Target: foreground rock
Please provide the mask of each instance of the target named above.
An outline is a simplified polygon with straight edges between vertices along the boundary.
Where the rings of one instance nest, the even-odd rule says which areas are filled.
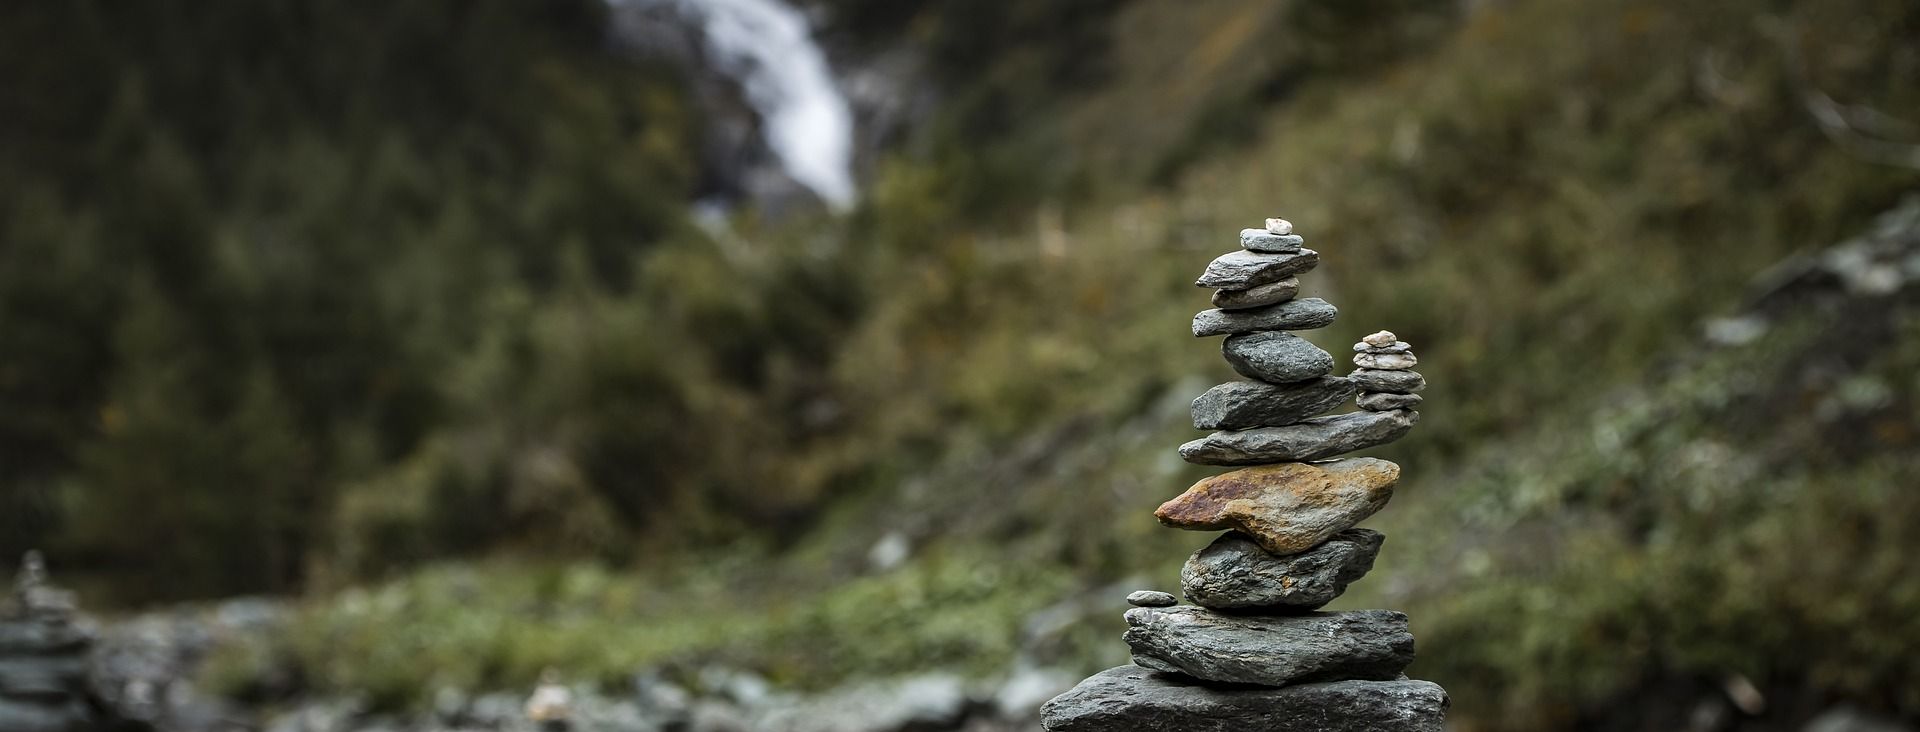
[[[1208,465],[1258,465],[1288,461],[1317,460],[1392,442],[1405,435],[1417,421],[1417,412],[1407,410],[1363,411],[1310,419],[1292,425],[1217,432],[1179,447],[1180,455],[1189,462]]]
[[[1298,612],[1316,610],[1341,595],[1349,584],[1358,580],[1370,571],[1385,538],[1380,532],[1355,528],[1339,532],[1326,542],[1303,553],[1277,556],[1264,550],[1257,542],[1242,534],[1229,532],[1194,554],[1183,567],[1181,577],[1183,592],[1190,601],[1204,607],[1227,610],[1257,609],[1278,612]]]
[[[1337,316],[1337,308],[1326,301],[1318,298],[1296,299],[1261,308],[1232,310],[1212,309],[1200,312],[1193,319],[1191,328],[1195,337],[1202,337],[1279,330],[1306,330],[1322,328],[1333,323]]]
[[[1160,506],[1155,515],[1165,525],[1188,530],[1235,530],[1245,535],[1273,555],[1292,555],[1307,551],[1378,511],[1388,503],[1401,469],[1392,462],[1373,458],[1354,458],[1322,464],[1286,463],[1253,467],[1203,479],[1178,496]]]
[[[1336,680],[1389,680],[1397,678],[1414,657],[1414,641],[1404,614],[1389,610],[1322,612],[1293,616],[1250,616],[1225,614],[1191,606],[1166,608],[1134,608],[1125,614],[1130,629],[1124,634],[1136,664],[1149,669],[1173,673],[1208,682],[1279,687],[1302,682]]]
[[[1265,253],[1242,250],[1229,253],[1216,258],[1195,282],[1197,286],[1231,290],[1243,290],[1281,280],[1313,269],[1319,262],[1318,252],[1308,249],[1289,253]]]
[[[1330,354],[1306,340],[1285,332],[1259,332],[1228,337],[1222,344],[1223,356],[1232,368],[1242,376],[1272,383],[1289,383],[1320,378],[1333,370],[1333,359]]]
[[[1046,730],[1064,732],[1441,732],[1449,699],[1441,687],[1426,681],[1346,681],[1297,685],[1278,689],[1257,688],[1217,689],[1185,684],[1175,678],[1136,666],[1121,666],[1095,675],[1042,707],[1042,720]]]
[[[1238,381],[1217,385],[1195,399],[1192,405],[1193,423],[1196,429],[1215,430],[1289,425],[1325,413],[1358,394],[1360,388],[1345,378],[1328,376],[1312,380],[1283,384],[1275,384],[1258,381]]]

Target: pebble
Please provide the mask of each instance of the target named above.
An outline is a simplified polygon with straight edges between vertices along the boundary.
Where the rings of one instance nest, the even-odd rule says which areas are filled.
[[[1280,218],[1266,218],[1265,223],[1266,231],[1274,234],[1285,235],[1293,233],[1293,225],[1290,221]]]
[[[1282,463],[1252,467],[1206,478],[1160,506],[1154,514],[1162,524],[1179,529],[1212,531],[1233,530],[1241,533],[1274,555],[1292,555],[1308,551],[1380,510],[1389,502],[1401,470],[1397,464],[1374,458],[1356,458],[1325,463]]]
[[[1181,571],[1182,591],[1191,602],[1206,608],[1226,610],[1259,609],[1270,612],[1289,613],[1316,610],[1341,595],[1348,586],[1369,572],[1384,541],[1384,534],[1369,529],[1348,528],[1316,547],[1294,555],[1273,555],[1243,534],[1229,531],[1190,557]]]
[[[1277,234],[1261,229],[1243,229],[1240,233],[1240,244],[1245,250],[1260,252],[1298,252],[1304,243],[1303,237],[1290,234]]]
[[[1362,342],[1370,346],[1379,347],[1385,347],[1390,346],[1398,341],[1398,337],[1390,331],[1382,330],[1363,337]]]
[[[1208,682],[1279,687],[1301,682],[1351,680],[1394,681],[1414,658],[1414,643],[1405,614],[1389,610],[1319,612],[1294,616],[1252,616],[1223,614],[1191,605],[1169,608],[1136,608],[1126,612],[1127,630],[1123,637],[1131,648],[1134,663],[1148,669],[1178,674]]]
[[[1192,402],[1193,423],[1196,429],[1215,430],[1289,425],[1328,412],[1359,393],[1358,387],[1343,377],[1324,376],[1317,379],[1286,384],[1274,384],[1258,381],[1235,381],[1214,386]]]
[[[1417,357],[1410,353],[1357,353],[1352,359],[1354,364],[1362,368],[1381,370],[1409,370],[1419,363]]]
[[[1359,396],[1356,404],[1363,410],[1378,412],[1416,408],[1422,403],[1423,399],[1419,394],[1409,394],[1383,393],[1366,393]]]
[[[1319,297],[1287,301],[1261,308],[1237,310],[1209,309],[1196,314],[1192,321],[1191,330],[1196,337],[1227,335],[1265,331],[1318,329],[1333,323],[1337,316],[1337,308]]]
[[[1217,432],[1182,445],[1178,450],[1183,459],[1196,464],[1237,466],[1323,459],[1392,442],[1405,435],[1418,420],[1418,413],[1407,409],[1383,412],[1361,411],[1309,419],[1292,425]]]
[[[1290,383],[1320,378],[1331,372],[1334,365],[1332,356],[1310,342],[1288,333],[1269,331],[1229,336],[1222,344],[1223,357],[1236,372],[1245,377],[1273,383]]]
[[[1241,250],[1222,255],[1211,262],[1201,276],[1195,282],[1196,286],[1233,290],[1244,290],[1283,279],[1309,271],[1319,264],[1318,252],[1308,249],[1293,253],[1266,253]]]
[[[1417,372],[1405,370],[1358,369],[1352,372],[1347,377],[1364,392],[1413,393],[1423,390],[1427,384],[1424,377]]]
[[[1125,600],[1130,604],[1136,607],[1170,607],[1178,604],[1177,598],[1172,594],[1160,591],[1141,590],[1130,593]]]
[[[1245,290],[1218,290],[1212,295],[1211,303],[1222,310],[1237,310],[1265,306],[1290,300],[1297,296],[1300,288],[1298,277],[1291,277]]]
[[[1049,732],[1140,732],[1144,730],[1177,730],[1195,732],[1443,732],[1449,700],[1445,690],[1431,682],[1414,680],[1350,681],[1298,684],[1280,688],[1216,688],[1196,684],[1132,664],[1098,673],[1040,707],[1042,724]]]

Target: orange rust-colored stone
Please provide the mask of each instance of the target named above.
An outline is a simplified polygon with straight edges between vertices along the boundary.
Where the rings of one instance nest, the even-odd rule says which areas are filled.
[[[1170,527],[1195,530],[1237,530],[1248,535],[1269,552],[1282,556],[1306,551],[1380,510],[1389,500],[1401,469],[1395,463],[1373,458],[1353,458],[1322,463],[1285,463],[1250,467],[1204,479],[1156,510],[1156,518]]]

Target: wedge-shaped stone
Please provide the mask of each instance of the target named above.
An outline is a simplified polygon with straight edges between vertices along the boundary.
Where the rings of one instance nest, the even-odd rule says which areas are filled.
[[[1211,309],[1197,313],[1192,322],[1192,331],[1196,337],[1250,333],[1261,331],[1306,330],[1321,328],[1333,323],[1338,312],[1335,306],[1320,298],[1308,298],[1288,301],[1260,308],[1237,310]]]
[[[1283,384],[1275,384],[1259,381],[1234,381],[1214,386],[1192,402],[1193,423],[1196,429],[1210,430],[1289,425],[1324,413],[1335,408],[1358,393],[1358,387],[1341,377],[1328,376],[1313,380]]]
[[[1295,555],[1274,555],[1261,548],[1257,542],[1238,532],[1228,532],[1193,555],[1184,566],[1181,574],[1182,590],[1189,601],[1207,608],[1229,610],[1256,608],[1276,612],[1304,612],[1318,609],[1342,594],[1349,584],[1363,577],[1371,569],[1385,537],[1379,532],[1354,527],[1338,533],[1321,545]]]
[[[1213,260],[1195,283],[1197,286],[1233,290],[1243,290],[1283,279],[1312,270],[1319,261],[1318,253],[1310,249],[1287,253],[1266,253],[1243,250],[1227,253]]]
[[[1051,732],[1369,732],[1442,732],[1450,701],[1444,690],[1432,682],[1412,680],[1374,681],[1344,681],[1295,685],[1283,688],[1210,688],[1130,664],[1098,673],[1041,707],[1042,728]]]
[[[1245,377],[1273,383],[1290,383],[1320,378],[1333,370],[1333,358],[1329,353],[1308,341],[1288,333],[1270,331],[1231,336],[1225,339],[1222,346],[1223,357],[1236,372]]]
[[[1192,530],[1236,530],[1252,539],[1271,554],[1290,555],[1308,551],[1378,511],[1389,501],[1401,469],[1397,464],[1374,458],[1354,458],[1318,464],[1284,463],[1243,469],[1203,479],[1156,510],[1155,515],[1166,526]]]
[[[1238,310],[1266,306],[1290,300],[1297,296],[1300,286],[1297,276],[1243,290],[1216,290],[1210,300],[1215,307],[1225,310]]]
[[[1208,465],[1261,465],[1273,463],[1322,459],[1389,443],[1405,435],[1418,419],[1418,412],[1404,410],[1364,411],[1309,419],[1292,425],[1217,432],[1179,447],[1180,455],[1189,462]]]
[[[1207,682],[1278,687],[1314,681],[1361,680],[1391,680],[1397,678],[1414,659],[1414,642],[1405,614],[1388,610],[1321,612],[1289,616],[1256,616],[1224,614],[1193,606],[1167,608],[1132,608],[1125,616],[1130,627],[1123,637],[1131,648],[1134,664],[1153,670],[1174,673]]]

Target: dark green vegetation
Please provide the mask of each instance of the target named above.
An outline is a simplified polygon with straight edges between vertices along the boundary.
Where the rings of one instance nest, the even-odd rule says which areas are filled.
[[[1432,387],[1420,428],[1384,454],[1408,467],[1376,573],[1339,605],[1405,608],[1422,643],[1414,675],[1445,683],[1469,729],[1542,729],[1598,719],[1622,696],[1741,675],[1769,692],[1780,714],[1831,697],[1920,717],[1909,650],[1920,636],[1914,480],[1920,473],[1920,308],[1894,297],[1786,310],[1761,341],[1700,352],[1700,319],[1735,311],[1753,278],[1778,260],[1847,239],[1920,182],[1914,171],[1870,162],[1823,134],[1804,104],[1812,92],[1920,122],[1920,7],[1893,0],[1682,3],[1554,0],[1444,13],[1421,3],[1301,4],[1178,2],[837,3],[887,7],[831,34],[852,49],[904,35],[926,50],[946,101],[913,140],[876,164],[863,207],[844,222],[739,220],[743,242],[716,243],[683,222],[700,124],[674,75],[605,55],[592,5],[424,2],[350,14],[329,4],[249,3],[180,15],[78,3],[0,10],[0,404],[0,550],[41,542],[133,598],[312,588],[311,623],[277,650],[320,685],[368,688],[397,705],[438,683],[519,684],[550,663],[614,678],[634,664],[722,659],[801,684],[945,663],[988,672],[1023,647],[1045,661],[1094,665],[1119,629],[1118,595],[1100,600],[1110,624],[1023,636],[1027,614],[1136,572],[1170,588],[1179,559],[1208,538],[1156,529],[1149,509],[1206,472],[1177,462],[1188,399],[1229,375],[1207,342],[1184,335],[1206,294],[1186,283],[1240,228],[1276,211],[1294,220],[1327,261],[1306,284],[1343,311],[1319,343],[1334,349],[1383,326],[1416,344]],[[905,567],[874,573],[866,548],[895,529],[917,548]],[[222,672],[241,687],[251,659],[230,658]]]

